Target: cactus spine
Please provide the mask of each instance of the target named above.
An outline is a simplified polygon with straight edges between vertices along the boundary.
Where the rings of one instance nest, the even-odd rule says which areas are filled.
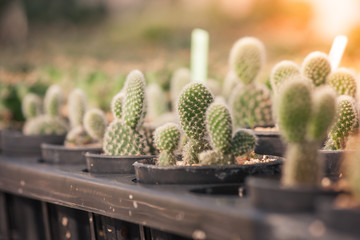
[[[123,104],[122,105],[121,119],[117,119],[119,115],[117,106],[112,108],[115,119],[106,129],[103,141],[103,147],[105,155],[142,155],[146,153],[147,142],[144,136],[138,131],[142,131],[142,125],[145,117],[147,104],[145,90],[145,79],[143,74],[138,70],[134,70],[128,74],[125,84]],[[113,100],[114,103],[117,100]]]
[[[189,139],[183,150],[183,159],[187,164],[198,163],[198,153],[202,151],[210,148],[208,142],[204,139],[207,133],[206,129],[205,118],[206,118],[205,114],[208,107],[214,100],[214,98],[212,94],[206,86],[201,83],[197,82],[192,82],[186,86],[182,91],[179,97],[177,105],[177,111],[180,119],[180,123],[183,130]]]
[[[333,149],[331,150],[343,149],[346,147],[346,143],[349,136],[353,133],[354,129],[358,126],[358,114],[355,101],[351,96],[342,95],[337,98],[337,102],[336,107],[337,109],[336,120],[334,124],[331,128],[328,135],[328,140],[325,145],[325,149]]]
[[[158,163],[160,165],[176,165],[176,156],[174,152],[178,147],[179,146],[180,138],[180,130],[178,125],[173,123],[168,123],[156,129],[154,136],[154,140],[157,147],[160,151],[160,153]]]
[[[40,112],[39,107],[40,109],[39,99],[32,95],[28,95],[24,97],[23,101],[23,105],[24,115],[28,117],[23,129],[23,133],[26,135],[62,135],[66,133],[68,129],[66,122],[60,117],[60,109],[62,102],[62,92],[59,86],[53,85],[47,90],[44,102],[44,110],[45,114],[36,115]]]
[[[357,80],[354,74],[352,73],[348,70],[344,68],[341,68],[337,69],[329,75],[327,80],[328,84],[334,88],[338,95],[348,95],[354,98],[355,98],[357,89]]]
[[[215,102],[208,107],[206,114],[206,123],[207,127],[210,137],[210,142],[212,146],[213,150],[207,151],[199,155],[200,163],[203,164],[235,164],[235,158],[242,155],[250,152],[254,149],[255,145],[255,137],[249,130],[239,129],[232,138],[233,131],[232,126],[232,122],[230,113],[227,107],[223,103],[219,103]]]
[[[311,186],[315,186],[319,183],[321,170],[320,161],[318,161],[317,150],[320,145],[323,138],[335,115],[335,95],[331,88],[326,87],[317,89],[313,94],[310,85],[300,76],[285,82],[281,89],[276,108],[278,118],[278,122],[281,133],[285,140],[289,143],[286,153],[286,160],[283,171],[282,183],[286,186],[306,185]]]
[[[323,84],[325,84],[327,76],[328,76],[331,71],[331,65],[326,54],[321,52],[312,52],[305,58],[301,68],[301,71],[302,75],[312,80],[315,86],[319,86]]]
[[[294,77],[298,75],[300,75],[300,70],[296,63],[286,60],[280,62],[273,67],[270,78],[270,82],[273,90],[276,94],[278,92],[280,87],[285,80]]]

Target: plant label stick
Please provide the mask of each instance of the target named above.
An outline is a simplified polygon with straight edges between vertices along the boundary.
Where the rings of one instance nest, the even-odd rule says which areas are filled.
[[[207,31],[200,29],[195,29],[192,31],[191,40],[191,75],[192,81],[195,81],[206,82],[207,78],[208,53],[209,41],[209,35]]]
[[[337,68],[341,60],[345,49],[348,41],[348,39],[347,37],[343,35],[338,35],[340,36],[336,36],[333,42],[329,55],[329,59],[333,70]]]

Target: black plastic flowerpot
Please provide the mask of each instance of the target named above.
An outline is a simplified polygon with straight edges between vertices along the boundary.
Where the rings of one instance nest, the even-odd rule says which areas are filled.
[[[49,214],[51,229],[51,236],[53,240],[66,240],[73,239],[73,240],[92,239],[91,234],[89,217],[89,213],[79,210],[61,206],[59,205],[53,205],[49,204]]]
[[[277,131],[254,131],[255,136],[256,135],[257,139],[257,143],[255,149],[255,153],[267,155],[279,156],[283,156],[285,152],[286,148],[286,145],[281,138],[280,133]]]
[[[261,178],[252,177],[254,178],[248,178],[246,184],[249,197],[250,195],[250,200],[253,206],[260,209],[268,211],[285,212],[296,212],[313,211],[315,208],[315,202],[318,197],[323,196],[333,196],[339,193],[337,192],[324,190],[317,187],[293,187],[293,188],[281,186],[279,179]]]
[[[120,174],[131,174],[135,173],[133,165],[136,161],[147,159],[153,159],[157,156],[148,156],[144,155],[138,156],[112,156],[108,155],[98,154],[87,152],[85,155],[86,158],[87,168],[90,173],[97,173]]]
[[[206,184],[229,183],[243,183],[246,177],[256,175],[275,176],[280,174],[283,159],[278,157],[274,157],[276,160],[264,163],[244,165],[217,165],[195,166],[162,166],[156,165],[156,159],[147,159],[135,162],[134,164],[136,176],[139,183],[154,184]]]
[[[85,153],[87,152],[100,153],[103,149],[99,147],[67,147],[63,145],[59,145],[43,143],[41,146],[42,156],[42,160],[47,163],[62,164],[85,164],[86,162]]]
[[[360,207],[354,208],[336,207],[334,203],[334,198],[321,198],[317,203],[317,213],[319,217],[323,220],[328,227],[334,229],[359,237],[360,235],[360,230],[359,226],[360,218]]]
[[[41,135],[27,136],[18,131],[4,130],[2,133],[2,154],[6,156],[13,157],[41,157],[41,144],[44,143],[57,144],[59,145],[63,143],[65,139],[65,135]]]
[[[345,150],[319,150],[320,155],[322,155],[324,163],[324,170],[325,176],[333,178],[338,178],[341,173],[341,167],[343,159],[343,158],[346,152]]]

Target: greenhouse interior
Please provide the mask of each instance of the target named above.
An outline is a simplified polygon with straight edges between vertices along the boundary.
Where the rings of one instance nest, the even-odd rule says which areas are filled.
[[[360,88],[360,5],[359,0],[156,0],[1,0],[0,5],[0,240],[270,240],[360,240]]]

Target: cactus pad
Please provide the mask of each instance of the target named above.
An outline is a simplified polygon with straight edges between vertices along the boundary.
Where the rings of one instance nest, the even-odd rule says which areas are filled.
[[[37,95],[30,93],[24,97],[24,98],[22,102],[22,111],[25,118],[28,119],[33,118],[41,114],[41,100]]]
[[[122,91],[113,97],[113,98],[111,102],[111,109],[114,119],[119,120],[123,119],[122,118],[122,113],[123,107],[122,109],[124,98],[124,93]]]
[[[70,94],[68,99],[69,113],[69,118],[71,127],[73,127],[82,126],[83,122],[83,118],[86,111],[87,104],[86,101],[85,93],[80,89],[74,89]]]
[[[285,60],[280,62],[273,67],[270,78],[270,82],[273,89],[275,93],[277,93],[281,85],[286,79],[294,77],[298,75],[300,75],[300,69],[297,65],[297,64],[292,61]]]
[[[47,115],[54,117],[60,115],[60,110],[63,99],[62,92],[61,88],[57,85],[53,85],[49,87],[46,93],[44,100],[44,110]]]
[[[348,70],[344,68],[340,68],[331,73],[328,77],[327,81],[329,85],[333,87],[336,91],[338,95],[348,95],[354,98],[355,98],[356,94],[357,86],[357,80],[354,74],[352,73]]]
[[[312,80],[315,86],[319,86],[323,84],[325,84],[327,76],[328,76],[331,71],[331,65],[326,54],[321,52],[312,52],[305,58],[301,68],[301,73],[306,77]]]
[[[83,124],[84,122],[84,127],[89,135],[94,139],[102,141],[101,140],[103,139],[106,128],[107,122],[106,118],[103,112],[99,109],[92,109],[87,111],[84,117]]]

